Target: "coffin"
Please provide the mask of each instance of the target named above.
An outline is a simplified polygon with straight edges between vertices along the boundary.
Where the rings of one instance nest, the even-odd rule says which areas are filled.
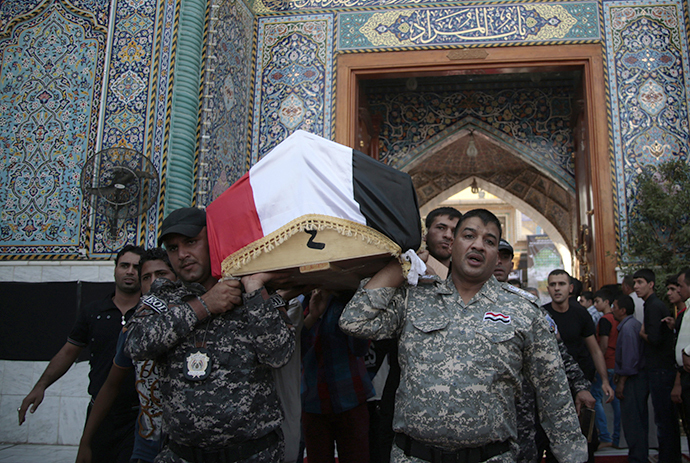
[[[356,288],[362,278],[373,275],[391,259],[410,249],[416,250],[420,247],[422,234],[416,194],[409,176],[352,149],[303,131],[297,131],[273,149],[206,209],[212,272],[217,278],[280,270],[290,274],[289,284],[313,284],[335,289]]]

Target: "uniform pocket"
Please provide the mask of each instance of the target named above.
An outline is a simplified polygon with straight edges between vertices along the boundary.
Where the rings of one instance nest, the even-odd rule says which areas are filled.
[[[429,333],[445,329],[448,326],[449,322],[446,317],[439,313],[432,314],[425,314],[419,317],[411,317],[411,321],[414,327],[421,331],[425,333]]]
[[[477,328],[477,333],[486,338],[493,343],[501,343],[512,339],[515,335],[515,330],[513,326],[504,324],[499,322],[484,321],[484,323]]]

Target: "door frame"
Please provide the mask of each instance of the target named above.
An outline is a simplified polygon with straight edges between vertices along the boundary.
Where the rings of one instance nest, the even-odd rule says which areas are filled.
[[[588,179],[576,179],[577,186],[588,183],[592,200],[591,255],[594,262],[593,282],[596,287],[617,282],[617,253],[610,250],[617,250],[614,210],[610,144],[609,140],[608,101],[603,60],[603,49],[601,44],[478,48],[435,50],[392,51],[340,54],[336,58],[335,141],[348,146],[355,146],[359,99],[359,81],[366,79],[394,78],[451,75],[481,71],[496,72],[546,72],[567,69],[582,69],[583,93],[586,118],[588,165]],[[579,231],[581,213],[576,210],[577,226]]]

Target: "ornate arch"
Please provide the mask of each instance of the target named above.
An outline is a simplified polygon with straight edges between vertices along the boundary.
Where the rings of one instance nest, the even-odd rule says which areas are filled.
[[[488,131],[485,124],[478,124],[476,120],[464,120],[463,125],[456,125],[453,133],[437,139],[424,148],[420,147],[417,154],[410,153],[407,164],[401,168],[411,175],[421,204],[432,208],[451,195],[465,189],[475,177],[483,188],[530,214],[550,235],[559,236],[553,240],[560,243],[559,250],[568,263],[572,262],[570,256],[575,240],[576,218],[572,211],[576,210],[575,193],[573,188],[560,177],[553,174],[551,170],[539,164],[535,152],[529,159],[509,147],[503,139]],[[470,131],[475,129],[474,140],[479,153],[475,159],[466,155]]]
[[[564,189],[574,194],[575,188],[575,181],[573,177],[552,159],[522,143],[510,135],[472,116],[467,116],[451,126],[437,134],[399,158],[394,162],[393,166],[404,171],[409,172],[421,163],[430,155],[452,144],[474,132],[476,136],[483,136],[507,152],[519,158],[548,177],[553,179]]]

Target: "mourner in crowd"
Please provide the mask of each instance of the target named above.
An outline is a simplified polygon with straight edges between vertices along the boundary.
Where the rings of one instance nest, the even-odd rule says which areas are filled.
[[[159,241],[164,244],[173,267],[181,281],[157,280],[130,322],[126,350],[134,360],[155,359],[160,368],[164,431],[168,440],[155,461],[175,463],[185,461],[232,461],[275,462],[282,461],[284,444],[280,427],[283,416],[271,370],[286,364],[293,353],[295,342],[293,330],[286,321],[286,303],[281,297],[268,291],[266,285],[277,276],[273,274],[257,274],[218,282],[211,274],[205,212],[196,208],[183,208],[172,212],[163,222]]]
[[[449,453],[460,459],[477,454],[479,461],[514,462],[517,454],[515,400],[520,394],[523,375],[535,386],[538,407],[555,453],[561,462],[581,462],[586,460],[586,442],[579,425],[555,339],[543,314],[532,298],[499,283],[493,276],[498,260],[498,247],[501,236],[501,224],[491,212],[479,209],[468,212],[458,223],[452,248],[451,275],[446,281],[438,280],[412,287],[404,283],[400,264],[394,260],[370,279],[365,279],[341,317],[340,326],[346,333],[360,337],[378,339],[398,336],[401,379],[396,398],[394,428],[397,433],[392,454],[392,461],[433,461],[439,455]]]
[[[104,299],[87,304],[78,315],[77,320],[64,346],[51,360],[46,369],[32,390],[24,399],[18,410],[20,426],[24,421],[27,409],[34,413],[44,398],[45,390],[67,372],[86,346],[90,349],[90,367],[88,392],[91,397],[91,401],[87,409],[87,419],[91,412],[94,401],[106,379],[111,368],[120,331],[125,323],[132,315],[140,297],[140,286],[138,265],[144,250],[138,246],[126,245],[116,256],[114,273],[115,291]],[[130,372],[118,394],[116,399],[107,416],[92,436],[91,445],[94,461],[103,462],[129,462],[133,450],[135,422],[138,414],[138,399],[134,384],[134,373]]]
[[[77,457],[77,463],[88,463],[95,461],[92,457],[91,444],[94,434],[108,414],[116,400],[119,393],[134,368],[136,376],[136,387],[140,404],[139,414],[134,431],[134,444],[131,460],[140,463],[152,463],[160,449],[162,428],[158,368],[153,360],[134,362],[124,353],[124,345],[128,334],[127,330],[123,328],[118,340],[115,357],[109,375],[94,401],[92,409],[84,428]],[[176,282],[177,277],[164,250],[160,248],[154,248],[146,251],[141,258],[139,266],[141,290],[144,295],[148,293],[153,282],[161,277]]]

